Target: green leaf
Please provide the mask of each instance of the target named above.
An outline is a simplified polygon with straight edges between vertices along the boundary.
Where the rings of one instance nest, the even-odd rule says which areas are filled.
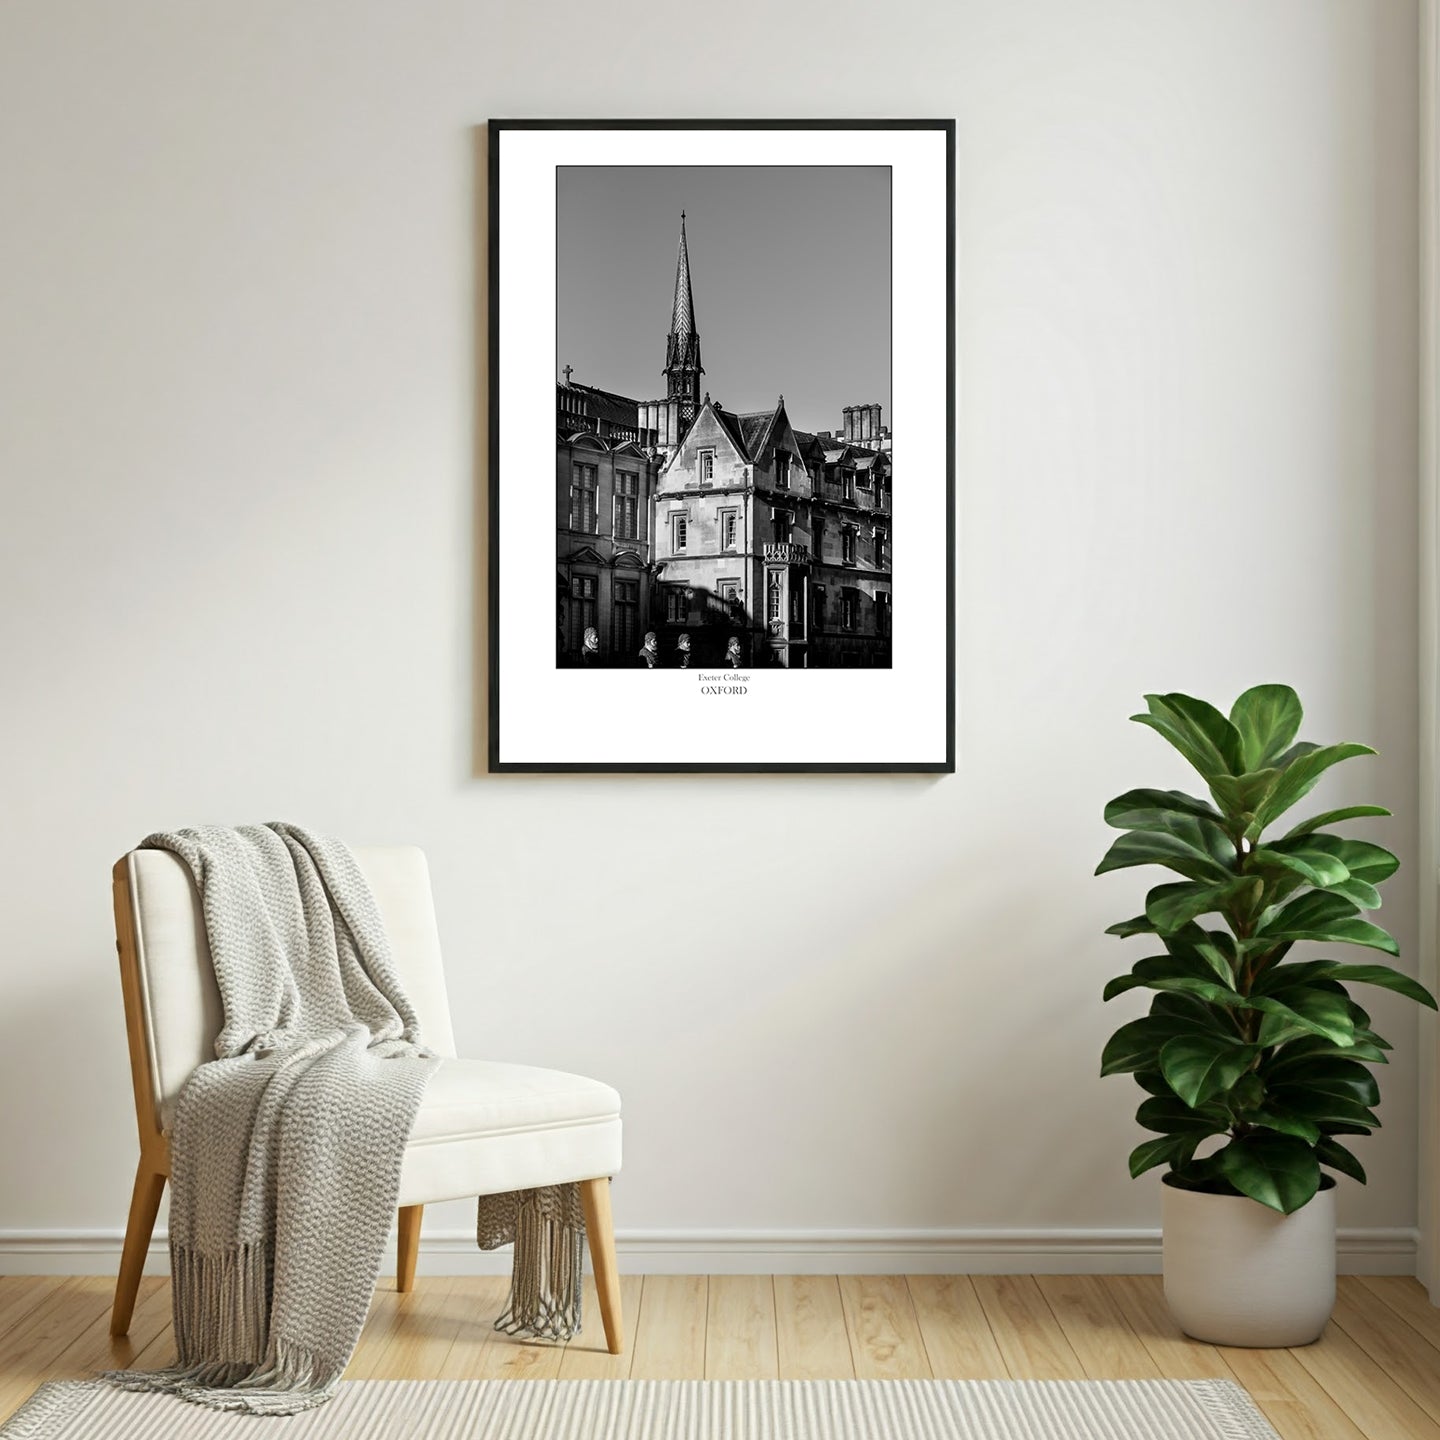
[[[1324,829],[1327,825],[1354,818],[1379,817],[1392,815],[1391,811],[1381,806],[1361,804],[1326,811],[1296,825],[1284,837],[1285,841],[1296,838]]]
[[[1317,1035],[1306,1035],[1286,1043],[1276,1051],[1266,1065],[1267,1074],[1277,1069],[1300,1064],[1317,1059],[1339,1058],[1372,1064],[1384,1064],[1389,1062],[1384,1051],[1370,1037],[1357,1028],[1356,1039],[1351,1045],[1338,1045]]]
[[[1165,1042],[1159,1053],[1160,1069],[1177,1096],[1193,1109],[1212,1097],[1227,1091],[1249,1069],[1259,1051],[1254,1046],[1216,1034],[1179,1035]]]
[[[1277,1087],[1272,1093],[1277,1103],[1287,1110],[1305,1117],[1323,1127],[1342,1126],[1349,1128],[1354,1133],[1365,1133],[1380,1126],[1380,1121],[1371,1109],[1349,1095],[1332,1094],[1321,1088]]]
[[[1126,938],[1141,934],[1156,934],[1156,927],[1144,914],[1126,921],[1118,922],[1106,928],[1105,934]]]
[[[1217,990],[1215,977],[1207,963],[1196,954],[1181,952],[1145,957],[1134,964],[1128,974],[1112,979],[1106,986],[1102,997],[1106,1001],[1139,986],[1149,986],[1153,988],[1189,988],[1184,986],[1170,986],[1166,982],[1185,980],[1201,981]],[[1226,997],[1240,998],[1228,984],[1224,989]]]
[[[1331,1057],[1315,1059],[1283,1068],[1267,1067],[1266,1080],[1276,1093],[1295,1091],[1308,1094],[1327,1094],[1364,1106],[1378,1105],[1380,1099],[1378,1081],[1365,1065],[1348,1058]]]
[[[1166,950],[1175,956],[1188,960],[1198,959],[1224,977],[1232,976],[1236,945],[1233,936],[1226,930],[1207,930],[1196,923],[1190,923],[1161,937]]]
[[[1313,890],[1285,905],[1261,924],[1257,933],[1259,938],[1271,941],[1295,941],[1308,940],[1359,944],[1395,955],[1399,953],[1398,943],[1383,929],[1358,918],[1358,907],[1345,897]]]
[[[1307,840],[1303,840],[1258,847],[1252,852],[1250,864],[1266,868],[1285,868],[1297,874],[1308,884],[1325,889],[1349,878],[1350,872],[1343,861],[1322,848],[1313,846]]]
[[[1393,853],[1381,846],[1365,841],[1327,834],[1315,834],[1301,843],[1311,852],[1323,852],[1340,864],[1353,876],[1377,886],[1394,874],[1401,863]],[[1292,842],[1280,842],[1288,850]]]
[[[1321,1137],[1319,1126],[1306,1118],[1290,1112],[1262,1108],[1244,1115],[1245,1123],[1275,1131],[1282,1134],[1292,1135],[1312,1145],[1318,1142]]]
[[[1173,956],[1148,957],[1138,962],[1129,974],[1111,980],[1104,989],[1102,1000],[1106,1002],[1135,988],[1145,987],[1158,991],[1190,994],[1215,1004],[1228,1005],[1244,1004],[1244,997],[1231,987],[1218,982],[1207,973],[1197,975],[1181,972]]]
[[[1157,886],[1148,893],[1146,899],[1146,916],[1159,932],[1166,933],[1179,929],[1201,915],[1222,910],[1233,904],[1253,904],[1263,890],[1263,882],[1259,876],[1240,876],[1221,883],[1191,881]]]
[[[1322,1036],[1336,1044],[1347,1045],[1353,1041],[1355,1028],[1349,1010],[1349,1003],[1344,995],[1310,985],[1296,985],[1278,989],[1272,994],[1251,994],[1249,1006],[1266,1013],[1256,1042],[1267,1049],[1299,1033],[1310,1033]]]
[[[1187,815],[1219,823],[1223,817],[1207,802],[1179,791],[1142,788],[1129,791],[1109,802],[1105,807],[1104,816],[1106,823],[1116,828],[1131,830],[1166,829],[1171,818],[1176,815]]]
[[[1266,827],[1312,790],[1327,769],[1349,758],[1376,753],[1372,747],[1355,743],[1343,743],[1311,749],[1305,753],[1299,753],[1285,766],[1282,774],[1255,813],[1255,818],[1247,829],[1248,838],[1256,840]]]
[[[1200,1138],[1225,1131],[1229,1126],[1224,1113],[1193,1109],[1174,1096],[1152,1098],[1142,1102],[1137,1111],[1136,1120],[1146,1129],[1165,1134],[1185,1133]]]
[[[1228,719],[1208,703],[1180,693],[1145,695],[1149,714],[1132,716],[1132,720],[1154,729],[1168,740],[1207,781],[1216,775],[1237,774],[1243,771],[1241,740],[1238,732]]]
[[[1345,964],[1338,962],[1320,961],[1313,962],[1326,977],[1344,983],[1368,984],[1393,991],[1432,1009],[1440,1008],[1431,992],[1419,982],[1387,965],[1373,965]]]
[[[1260,1106],[1264,1098],[1265,1088],[1260,1076],[1252,1069],[1248,1071],[1237,1080],[1224,1098],[1224,1104],[1233,1115],[1254,1110]]]
[[[1271,768],[1234,776],[1217,775],[1209,781],[1211,793],[1227,818],[1233,822],[1243,822],[1248,827],[1255,814],[1271,793],[1281,774],[1281,770]]]
[[[1097,875],[1124,868],[1147,864],[1159,864],[1195,880],[1225,881],[1233,875],[1234,847],[1215,823],[1192,816],[1172,815],[1164,828],[1129,831],[1117,837],[1095,871]]]
[[[1256,771],[1272,766],[1294,741],[1303,718],[1303,711],[1297,694],[1291,687],[1280,684],[1267,684],[1251,688],[1238,697],[1231,710],[1230,719],[1241,738],[1242,768],[1246,771]]]
[[[1315,1152],[1308,1143],[1294,1136],[1261,1134],[1234,1140],[1218,1154],[1219,1170],[1241,1193],[1283,1214],[1293,1213],[1311,1200],[1320,1186],[1320,1171]]]
[[[1316,1144],[1317,1159],[1323,1164],[1355,1179],[1361,1184],[1365,1184],[1367,1179],[1365,1171],[1358,1159],[1345,1147],[1329,1137],[1322,1137]]]
[[[1352,876],[1346,880],[1327,887],[1330,892],[1343,896],[1362,910],[1374,910],[1380,908],[1383,902],[1378,890],[1371,884],[1357,877]]]
[[[1129,1156],[1130,1177],[1134,1178],[1159,1165],[1169,1163],[1173,1165],[1186,1163],[1192,1156],[1197,1141],[1195,1137],[1183,1135],[1167,1135],[1145,1141],[1134,1149]]]
[[[1101,1059],[1101,1075],[1159,1069],[1159,1053],[1164,1044],[1177,1036],[1202,1032],[1209,1022],[1170,1015],[1152,1015],[1129,1022],[1114,1033],[1104,1048]]]

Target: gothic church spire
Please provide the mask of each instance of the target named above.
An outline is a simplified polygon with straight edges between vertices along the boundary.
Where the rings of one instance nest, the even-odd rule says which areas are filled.
[[[671,329],[668,337],[665,368],[668,398],[679,400],[681,429],[688,426],[700,409],[700,377],[704,372],[701,362],[699,333],[696,326],[684,212],[682,210]]]

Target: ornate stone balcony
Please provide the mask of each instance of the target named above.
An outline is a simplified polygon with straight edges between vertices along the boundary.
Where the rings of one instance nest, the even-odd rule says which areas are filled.
[[[778,562],[796,566],[808,567],[811,563],[811,551],[805,546],[785,542],[783,543],[766,543],[763,548],[764,559],[768,562]]]

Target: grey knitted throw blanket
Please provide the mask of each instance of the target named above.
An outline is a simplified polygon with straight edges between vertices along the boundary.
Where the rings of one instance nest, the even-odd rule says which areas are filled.
[[[176,1366],[157,1372],[112,1372],[110,1380],[130,1388],[166,1390],[213,1408],[288,1415],[326,1402],[343,1373],[363,1327],[395,1206],[404,1152],[427,1081],[440,1060],[423,1047],[415,1013],[396,976],[381,915],[353,856],[343,843],[285,823],[237,828],[208,827],[151,835],[142,845],[179,855],[195,879],[224,1014],[215,1060],[199,1067],[179,1094],[171,1130],[170,1238]],[[512,1333],[568,1340],[580,1327],[581,1260],[584,1232],[576,1185],[480,1197],[477,1238],[484,1249],[515,1242],[511,1293],[496,1327]]]
[[[178,1361],[170,1370],[110,1372],[109,1380],[135,1390],[165,1390],[219,1410],[293,1415],[330,1399],[361,1335],[395,1208],[405,1147],[430,1076],[441,1061],[422,1045],[414,1011],[400,984],[374,897],[347,846],[291,824],[193,828],[150,836],[142,847],[178,854],[193,874],[226,1018],[211,1061],[199,1067],[180,1092],[170,1130],[170,1267]],[[585,1232],[576,1184],[481,1196],[477,1238],[483,1248],[516,1245],[510,1295],[495,1329],[566,1340],[580,1329],[580,1260]]]
[[[328,1400],[353,1351],[366,1316],[397,1198],[402,1157],[427,1082],[438,1060],[422,1047],[415,1015],[396,977],[379,911],[347,847],[288,824],[236,828],[208,827],[149,836],[143,847],[169,850],[186,862],[195,879],[225,1017],[214,1061],[199,1066],[178,1096],[171,1132],[170,1243],[177,1366],[166,1371],[115,1373],[113,1381],[133,1388],[162,1389],[215,1408],[291,1414]]]

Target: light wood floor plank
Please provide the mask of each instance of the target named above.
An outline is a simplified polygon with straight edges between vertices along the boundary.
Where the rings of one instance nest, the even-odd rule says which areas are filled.
[[[153,1338],[170,1325],[169,1281],[155,1277],[142,1279],[128,1336],[116,1338],[109,1335],[110,1311],[105,1307],[60,1353],[42,1367],[27,1371],[21,1365],[6,1364],[0,1372],[0,1421],[25,1400],[42,1381],[85,1378],[99,1370],[130,1368]]]
[[[772,1277],[765,1275],[718,1275],[709,1277],[705,1353],[705,1379],[779,1379],[774,1288]]]
[[[1172,1319],[1164,1301],[1162,1281],[1158,1276],[1127,1275],[1123,1276],[1099,1277],[1107,1293],[1147,1352],[1159,1373],[1167,1378],[1187,1380],[1198,1379],[1232,1378],[1228,1366],[1214,1347],[1186,1337]]]
[[[1440,1440],[1440,1428],[1390,1376],[1388,1359],[1372,1358],[1344,1331],[1332,1321],[1318,1343],[1291,1352],[1370,1440]]]
[[[422,1379],[434,1375],[444,1365],[458,1333],[478,1318],[468,1298],[455,1299],[456,1277],[417,1277],[414,1290],[397,1298],[409,1301],[407,1305],[397,1306],[388,1342],[372,1363],[370,1374],[375,1379]]]
[[[51,1293],[61,1282],[60,1277],[36,1276],[2,1276],[0,1280],[0,1344],[4,1341],[5,1334]]]
[[[1440,1349],[1440,1309],[1431,1304],[1427,1291],[1419,1281],[1412,1277],[1356,1277],[1358,1283],[1382,1300],[1392,1311],[1433,1345]]]
[[[624,1341],[623,1353],[615,1357],[608,1352],[599,1313],[598,1296],[592,1275],[585,1276],[584,1323],[582,1334],[567,1344],[560,1365],[560,1379],[624,1379],[630,1377],[642,1304],[642,1278],[634,1275],[621,1276],[620,1283]]]
[[[1056,1320],[1032,1276],[974,1276],[973,1281],[985,1315],[1012,1379],[1086,1379],[1084,1368]]]
[[[1219,1349],[1184,1335],[1169,1313],[1160,1276],[1111,1276],[1103,1283],[1164,1377],[1178,1379],[1233,1378],[1245,1387],[1283,1440],[1366,1440],[1361,1433],[1290,1352]]]
[[[509,1287],[508,1276],[483,1276],[457,1278],[449,1302],[450,1311],[456,1316],[457,1329],[438,1378],[453,1379],[557,1379],[564,1346],[556,1342],[515,1338],[496,1331],[493,1322],[504,1306]]]
[[[1100,1277],[1084,1275],[1055,1275],[1036,1278],[1040,1290],[1089,1379],[1160,1379],[1160,1371]]]
[[[1296,1352],[1285,1350],[1257,1350],[1217,1348],[1237,1381],[1246,1389],[1283,1440],[1371,1440],[1296,1357]]]
[[[103,1312],[107,1314],[113,1295],[113,1282],[103,1277],[76,1277],[64,1280],[49,1290],[39,1304],[5,1336],[0,1369],[0,1415],[8,1415],[48,1376],[64,1353]]]
[[[911,1275],[906,1278],[925,1349],[934,1377],[954,1379],[1005,1379],[1008,1371],[969,1276]]]
[[[77,1379],[85,1377],[97,1370],[130,1368],[143,1352],[171,1324],[171,1293],[168,1279],[161,1277],[142,1277],[128,1333],[124,1338],[110,1336],[110,1309],[105,1307],[47,1369],[45,1379]]]
[[[1158,1277],[715,1277],[628,1277],[622,1283],[628,1353],[617,1358],[604,1353],[598,1323],[569,1346],[513,1341],[491,1329],[508,1283],[502,1277],[422,1278],[408,1295],[379,1291],[351,1372],[383,1378],[618,1377],[850,1378],[857,1375],[1049,1378],[1162,1375],[1184,1380],[1230,1375],[1246,1387],[1284,1440],[1440,1440],[1440,1315],[1414,1280],[1370,1277],[1342,1280],[1335,1320],[1319,1344],[1296,1351],[1250,1351],[1204,1345],[1182,1337],[1167,1311]],[[102,1368],[157,1368],[174,1361],[168,1281],[143,1280],[129,1338],[113,1342],[108,1333],[112,1279],[8,1277],[0,1281],[0,1420],[46,1379],[76,1378]],[[591,1287],[587,1314],[598,1316]]]
[[[854,1379],[856,1372],[837,1276],[794,1275],[774,1277],[778,1354],[780,1378],[790,1380]]]
[[[409,1317],[409,1312],[417,1305],[422,1281],[412,1290],[403,1294],[389,1288],[377,1289],[373,1296],[364,1328],[345,1373],[345,1379],[360,1380],[376,1378],[385,1351]]]
[[[910,1295],[904,1277],[860,1275],[838,1278],[856,1377],[862,1379],[890,1379],[931,1378],[932,1372]]]
[[[702,1378],[704,1373],[708,1301],[708,1288],[706,1276],[650,1276],[644,1277],[640,1317],[631,1372],[633,1378],[667,1379]]]
[[[1395,1314],[1378,1295],[1351,1277],[1341,1277],[1334,1322],[1372,1358],[1384,1357],[1382,1362],[1387,1373],[1433,1420],[1440,1421],[1440,1351],[1407,1323],[1394,1325]]]

